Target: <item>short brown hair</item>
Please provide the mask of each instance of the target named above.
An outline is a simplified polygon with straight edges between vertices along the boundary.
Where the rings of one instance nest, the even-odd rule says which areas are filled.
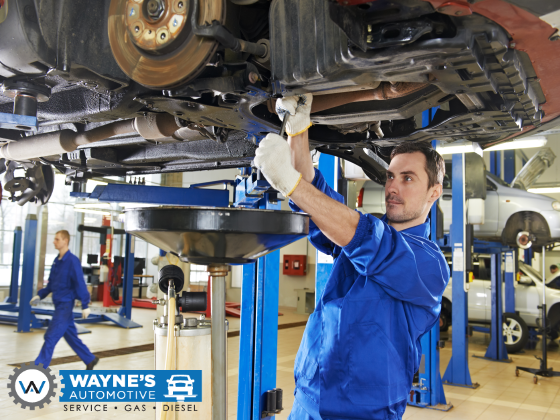
[[[58,230],[55,235],[58,234],[64,239],[66,239],[68,242],[69,244],[70,239],[70,235],[68,231],[66,230]]]
[[[441,155],[433,148],[429,142],[404,142],[394,147],[391,153],[391,159],[400,154],[412,153],[419,152],[423,153],[426,158],[426,164],[425,169],[428,175],[428,189],[437,184],[442,184],[445,174],[445,162]]]

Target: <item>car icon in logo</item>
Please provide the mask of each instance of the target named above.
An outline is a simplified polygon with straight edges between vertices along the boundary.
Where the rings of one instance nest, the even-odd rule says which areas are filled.
[[[189,375],[174,375],[169,379],[167,379],[168,387],[168,395],[165,395],[165,397],[177,398],[177,401],[183,401],[187,398],[193,398],[198,395],[193,395],[193,385],[195,381],[191,379]]]

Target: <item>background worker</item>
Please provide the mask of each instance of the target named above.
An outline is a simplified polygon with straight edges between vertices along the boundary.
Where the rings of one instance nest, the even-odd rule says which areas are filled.
[[[328,418],[377,419],[400,419],[404,413],[414,374],[418,369],[421,357],[420,338],[437,323],[441,307],[441,297],[449,279],[448,265],[437,245],[429,239],[430,226],[427,216],[434,202],[440,197],[445,169],[443,159],[428,144],[404,143],[393,150],[385,187],[387,213],[381,220],[350,209],[343,204],[343,197],[328,186],[320,172],[313,167],[309,151],[307,130],[310,125],[311,95],[304,95],[303,102],[294,96],[277,101],[278,115],[291,114],[285,128],[290,137],[288,142],[276,134],[269,134],[260,144],[256,152],[255,162],[272,186],[291,199],[292,209],[305,211],[311,215],[309,239],[319,251],[334,256],[334,265],[315,312],[310,316],[294,365],[295,399],[289,420],[304,420]]]
[[[56,233],[53,243],[59,254],[55,259],[52,265],[47,286],[38,291],[38,295],[33,297],[31,305],[52,293],[52,299],[55,306],[54,314],[44,337],[44,342],[39,355],[35,361],[35,365],[42,364],[45,368],[50,365],[54,349],[59,340],[63,337],[74,351],[86,365],[86,370],[92,370],[99,360],[78,337],[77,330],[74,323],[73,310],[75,299],[80,299],[82,306],[82,318],[87,318],[91,312],[88,307],[90,296],[85,283],[80,260],[68,250],[70,236],[67,230],[61,230]]]
[[[553,278],[560,274],[558,266],[556,264],[552,264],[549,269],[550,269],[551,277],[552,278]]]

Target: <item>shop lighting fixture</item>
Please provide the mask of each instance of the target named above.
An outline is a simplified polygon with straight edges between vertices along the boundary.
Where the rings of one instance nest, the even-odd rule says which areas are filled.
[[[74,208],[74,211],[77,212],[85,213],[90,214],[95,214],[108,215],[106,216],[111,215],[111,213],[106,211],[98,210],[83,208]]]
[[[482,156],[482,150],[478,143],[474,142],[470,142],[466,143],[459,144],[455,143],[438,145],[436,148],[437,152],[441,155],[457,154],[466,153],[476,153]]]
[[[485,152],[490,151],[510,150],[523,149],[543,147],[547,144],[547,139],[544,137],[530,137],[508,142],[501,143],[490,147],[484,150]]]
[[[531,193],[542,194],[547,194],[560,193],[560,187],[542,187],[538,188],[529,188],[527,191]]]
[[[81,203],[79,202],[74,204],[74,208],[80,208],[87,209],[85,208],[105,209],[111,209],[111,204],[109,203],[102,203],[98,202],[90,203]]]

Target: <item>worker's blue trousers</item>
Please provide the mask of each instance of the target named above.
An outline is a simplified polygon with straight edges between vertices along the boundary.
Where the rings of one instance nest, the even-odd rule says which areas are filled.
[[[40,353],[35,362],[36,365],[42,363],[45,368],[50,365],[54,349],[59,340],[63,337],[74,351],[86,365],[93,361],[95,357],[82,341],[78,337],[77,330],[74,323],[73,312],[73,302],[64,302],[56,305],[53,317],[44,336],[44,343]]]

